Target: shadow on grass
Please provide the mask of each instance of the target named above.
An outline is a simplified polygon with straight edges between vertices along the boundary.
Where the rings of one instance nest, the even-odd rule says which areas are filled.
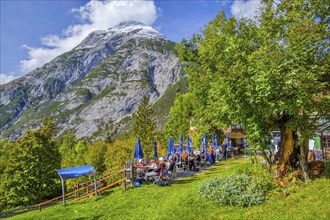
[[[102,217],[104,215],[96,215],[94,216],[93,216],[90,218],[88,219],[98,219]],[[80,217],[82,218],[75,218],[75,220],[83,220],[87,219],[84,217]]]
[[[191,183],[201,179],[202,178],[198,176],[194,176],[192,177],[179,179],[174,182],[174,184],[182,185],[185,184]]]

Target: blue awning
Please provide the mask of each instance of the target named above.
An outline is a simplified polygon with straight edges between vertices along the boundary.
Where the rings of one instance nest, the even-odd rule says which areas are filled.
[[[58,170],[57,171],[60,176],[63,180],[66,180],[71,178],[75,178],[88,175],[90,174],[94,174],[95,172],[94,167],[93,169],[92,165],[88,165],[84,166],[79,166],[70,168],[66,168]]]

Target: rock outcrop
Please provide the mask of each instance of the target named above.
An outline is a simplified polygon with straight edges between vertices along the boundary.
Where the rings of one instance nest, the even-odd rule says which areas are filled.
[[[0,85],[0,138],[16,139],[24,134],[27,129],[33,129],[39,126],[43,117],[52,116],[57,124],[58,131],[57,136],[68,130],[73,130],[78,138],[89,136],[110,124],[119,121],[136,110],[143,95],[149,95],[152,103],[159,99],[165,92],[182,77],[180,74],[181,68],[174,49],[174,43],[168,40],[153,28],[140,23],[132,22],[120,24],[107,30],[93,32],[72,50],[57,57],[50,62],[20,78],[14,80],[4,85]]]

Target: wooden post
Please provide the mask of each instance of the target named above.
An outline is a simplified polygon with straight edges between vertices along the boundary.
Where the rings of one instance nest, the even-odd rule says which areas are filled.
[[[123,178],[127,177],[127,175],[126,170],[127,170],[126,166],[124,167],[125,169],[123,172],[124,176]],[[126,186],[127,178],[124,182],[124,191],[126,191]]]
[[[80,191],[78,191],[79,185],[80,184],[76,184],[75,189],[75,198],[78,198],[79,196],[78,192]]]
[[[96,175],[94,172],[94,186],[95,196],[97,196],[97,186],[96,179]]]

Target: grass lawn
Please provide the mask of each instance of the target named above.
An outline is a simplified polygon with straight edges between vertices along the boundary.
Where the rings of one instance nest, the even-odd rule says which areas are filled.
[[[312,219],[330,219],[330,179],[320,179],[312,181],[297,189],[285,198],[282,193],[270,193],[269,198],[264,205],[246,208],[226,206],[222,206],[218,203],[208,202],[199,196],[197,192],[202,182],[210,178],[223,176],[234,173],[241,169],[252,166],[247,159],[242,158],[240,159],[227,161],[216,164],[205,171],[193,176],[179,180],[167,187],[160,187],[156,185],[148,184],[138,188],[130,188],[126,192],[117,187],[108,191],[102,196],[85,199],[77,202],[69,203],[64,207],[60,204],[52,207],[46,208],[41,211],[34,211],[12,217],[11,219],[92,219],[169,219],[187,219],[191,220],[206,219]]]

